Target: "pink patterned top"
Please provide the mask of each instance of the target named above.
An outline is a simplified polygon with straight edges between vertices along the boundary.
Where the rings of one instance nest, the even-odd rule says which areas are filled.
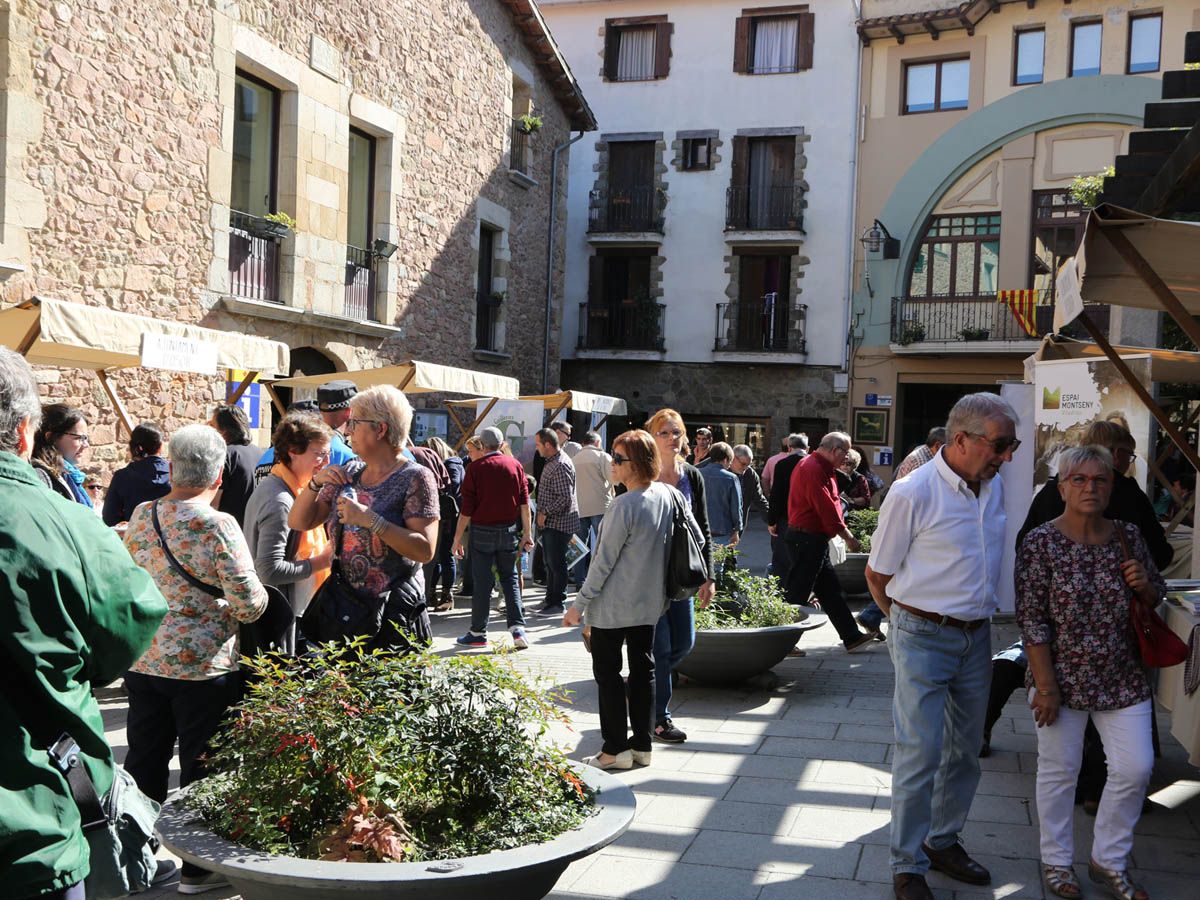
[[[183,680],[208,680],[238,669],[237,634],[239,622],[255,621],[267,607],[267,595],[255,572],[253,560],[236,519],[200,501],[159,500],[159,518],[167,544],[184,569],[199,580],[225,590],[224,598],[215,598],[192,586],[170,566],[154,528],[150,502],[139,505],[131,516],[124,543],[136,562],[149,573],[168,602],[169,610],[147,652],[131,667],[134,672]]]
[[[1063,705],[1074,710],[1110,710],[1126,708],[1150,698],[1151,690],[1129,619],[1130,592],[1119,570],[1124,556],[1116,532],[1106,544],[1094,545],[1075,543],[1049,522],[1031,531],[1020,546],[1016,566],[1016,615],[1026,645],[1049,644]],[[1150,581],[1164,597],[1166,587],[1136,526],[1116,520],[1113,525],[1124,530],[1132,554],[1146,568]],[[1031,687],[1033,670],[1029,670],[1026,685]]]

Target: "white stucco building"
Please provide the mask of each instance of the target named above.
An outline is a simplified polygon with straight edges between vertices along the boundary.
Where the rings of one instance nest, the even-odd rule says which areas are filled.
[[[562,332],[563,386],[624,396],[634,418],[666,405],[680,410],[689,426],[717,426],[717,437],[767,453],[793,428],[818,434],[844,425],[849,271],[860,43],[851,1],[747,7],[721,0],[541,0],[540,6],[598,119],[599,131],[572,147]]]

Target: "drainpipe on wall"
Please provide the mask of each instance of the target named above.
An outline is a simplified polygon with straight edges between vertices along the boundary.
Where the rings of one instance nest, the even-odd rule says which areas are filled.
[[[550,392],[549,377],[551,327],[554,293],[553,277],[557,210],[557,177],[559,153],[583,138],[586,132],[580,131],[578,135],[555,147],[552,153],[552,165],[550,191],[551,196],[549,216],[549,226],[546,271],[546,287],[544,341],[542,373],[542,394]]]
[[[851,382],[854,344],[852,310],[854,300],[853,279],[855,247],[855,221],[857,190],[857,164],[859,155],[862,78],[863,45],[861,39],[856,39],[854,101],[854,113],[851,125],[851,156],[849,162],[851,185],[849,193],[847,227],[847,274],[845,282],[846,300],[844,307],[844,328],[846,336],[843,367],[847,373],[847,385],[848,397],[852,398],[853,386]],[[856,0],[850,0],[856,23],[861,17],[861,3]]]

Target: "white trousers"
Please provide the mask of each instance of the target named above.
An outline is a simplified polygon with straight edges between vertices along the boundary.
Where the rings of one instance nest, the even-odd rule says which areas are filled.
[[[1092,859],[1103,868],[1124,870],[1133,845],[1133,831],[1140,816],[1154,761],[1151,731],[1151,700],[1122,709],[1090,712],[1105,748],[1108,775],[1095,820]],[[1040,824],[1041,861],[1048,865],[1070,867],[1073,862],[1073,822],[1076,781],[1081,764],[1084,733],[1089,712],[1062,707],[1053,725],[1037,729],[1038,745],[1038,763],[1036,791]]]

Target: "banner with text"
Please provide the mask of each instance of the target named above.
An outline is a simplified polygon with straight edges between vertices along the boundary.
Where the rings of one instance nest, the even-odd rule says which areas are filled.
[[[542,426],[544,407],[540,401],[498,400],[476,428],[476,435],[485,427],[492,426],[497,427],[508,443],[514,456],[519,459],[527,472],[533,473],[533,461],[536,450],[534,435]],[[478,400],[477,415],[482,415],[491,400]]]

